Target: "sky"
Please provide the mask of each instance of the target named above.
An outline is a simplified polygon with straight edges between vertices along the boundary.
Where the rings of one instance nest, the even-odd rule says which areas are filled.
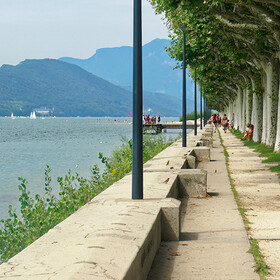
[[[87,58],[93,55],[97,49],[107,47],[132,46],[133,40],[133,0],[0,0],[0,65],[7,64],[15,65],[26,59],[57,58],[68,56],[78,58]],[[143,45],[157,38],[164,38],[168,39],[168,32],[161,15],[155,15],[154,11],[151,6],[146,0],[142,0],[143,36],[142,34]]]

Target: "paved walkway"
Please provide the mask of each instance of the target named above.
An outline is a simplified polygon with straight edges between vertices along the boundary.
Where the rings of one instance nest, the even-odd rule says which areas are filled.
[[[156,257],[147,280],[187,279],[192,280],[212,279],[219,280],[228,280],[232,279],[237,280],[248,280],[259,279],[258,274],[254,272],[254,263],[253,256],[248,253],[249,247],[248,237],[241,217],[238,211],[231,189],[225,163],[225,156],[217,134],[214,134],[214,146],[211,150],[211,162],[207,163],[202,163],[197,167],[208,171],[208,193],[212,196],[200,199],[196,198],[182,199],[181,234],[180,242],[162,242],[158,253]]]
[[[280,217],[279,213],[280,207],[280,190],[279,179],[277,174],[268,170],[271,165],[262,163],[263,158],[258,157],[258,153],[245,146],[243,142],[230,133],[225,133],[221,131],[222,138],[229,154],[229,169],[239,196],[244,208],[247,209],[246,215],[250,223],[250,236],[259,241],[260,249],[264,256],[266,262],[270,268],[270,275],[266,276],[268,280],[280,280]]]

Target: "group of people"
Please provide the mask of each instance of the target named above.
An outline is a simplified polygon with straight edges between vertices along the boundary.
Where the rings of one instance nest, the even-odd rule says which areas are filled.
[[[213,114],[211,118],[211,119],[208,120],[208,123],[212,123],[214,127],[214,132],[216,132],[217,128],[223,126],[223,129],[225,133],[227,132],[227,128],[230,127],[232,130],[234,126],[234,123],[235,119],[234,114],[233,114],[231,122],[229,124],[229,121],[225,113],[223,117],[222,116],[221,118],[219,114]],[[253,135],[254,125],[247,122],[246,127],[242,140],[246,140],[247,139],[248,141],[252,140]]]
[[[227,129],[229,125],[229,121],[225,113],[223,117],[222,116],[221,118],[219,114],[213,114],[211,118],[211,122],[214,126],[214,132],[216,132],[217,128],[218,127],[223,126],[223,129],[226,134],[227,130]]]
[[[156,116],[152,116],[150,117],[149,115],[145,115],[144,117],[143,115],[143,122],[146,124],[153,124],[160,123],[160,118],[159,114],[156,118]]]

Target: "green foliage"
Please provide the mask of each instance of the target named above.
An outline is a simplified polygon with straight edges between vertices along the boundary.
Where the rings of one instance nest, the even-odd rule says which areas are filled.
[[[190,112],[192,113],[188,113],[186,116],[186,119],[189,120],[194,120],[194,112]],[[197,113],[197,119],[200,118],[200,113]],[[182,121],[182,115],[179,119],[179,121]],[[202,115],[203,117],[203,114]]]
[[[106,169],[101,173],[98,165],[94,165],[91,169],[91,178],[87,179],[80,176],[78,173],[72,174],[71,170],[63,177],[57,177],[59,191],[57,196],[53,195],[51,184],[52,181],[50,175],[51,170],[48,165],[45,170],[45,181],[44,188],[45,192],[43,196],[37,194],[32,198],[27,188],[28,182],[23,178],[19,178],[20,183],[18,187],[21,194],[19,198],[20,204],[20,214],[16,213],[15,209],[9,205],[8,218],[0,220],[0,263],[6,261],[36,240],[50,229],[69,216],[113,183],[117,181],[131,171],[132,161],[132,140],[124,139],[121,147],[113,152],[109,158],[104,157],[100,152],[99,158]],[[145,135],[143,141],[143,161],[146,162],[168,146],[175,140],[167,139],[161,135],[157,136]]]
[[[279,175],[280,177],[280,166],[278,163],[278,165],[271,167],[270,170],[274,172],[277,172]]]
[[[130,172],[132,168],[132,140],[124,138],[122,140],[123,143],[120,148],[113,151],[111,156],[107,162],[107,169],[109,173],[112,173],[115,180],[118,180]],[[157,136],[151,135],[144,135],[143,142],[143,162],[146,162],[168,146],[174,141],[170,139],[166,139],[162,134]]]
[[[261,78],[265,76],[260,66],[261,62],[273,60],[279,49],[279,40],[276,39],[277,34],[273,27],[278,26],[279,18],[279,5],[268,1],[234,1],[215,0],[201,1],[186,0],[182,1],[177,1],[149,0],[155,9],[157,13],[163,13],[165,17],[167,26],[170,31],[171,46],[168,50],[170,56],[181,62],[183,58],[182,52],[183,48],[181,28],[185,30],[186,40],[186,60],[191,70],[191,75],[194,79],[194,69],[196,69],[197,77],[201,78],[206,88],[206,94],[208,99],[208,103],[211,108],[221,111],[230,103],[235,100],[238,88],[242,89],[247,88],[256,93],[262,95],[264,86]],[[263,20],[264,14],[270,19],[269,25]],[[178,63],[178,66],[182,67],[182,63]]]
[[[264,257],[260,251],[259,244],[258,246],[258,241],[252,238],[250,238],[251,249],[248,251],[254,256],[255,262],[256,260],[255,269],[259,274],[262,280],[265,280],[266,278],[265,276],[269,274],[269,268],[265,262],[264,261]]]

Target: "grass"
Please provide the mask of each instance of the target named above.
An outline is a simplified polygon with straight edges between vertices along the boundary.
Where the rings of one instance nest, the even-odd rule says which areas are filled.
[[[255,262],[255,271],[259,274],[260,278],[260,280],[267,280],[266,275],[270,274],[269,273],[269,268],[265,262],[264,257],[261,252],[258,243],[258,241],[251,237],[250,237],[249,241],[250,243],[250,247],[249,252],[253,255]],[[242,204],[235,186],[233,178],[231,176],[229,168],[229,155],[224,144],[219,131],[218,130],[221,144],[224,150],[224,154],[226,159],[226,166],[232,191],[234,195],[235,200],[237,204],[239,212],[242,217],[246,231],[249,233],[250,229],[250,223],[246,216],[246,212],[247,212],[246,208]],[[243,134],[237,131],[232,132],[232,133],[241,139],[243,136]],[[246,141],[245,144],[247,142],[257,144],[251,141]],[[267,151],[261,147],[262,148],[258,150],[264,150],[265,153]]]
[[[265,262],[264,261],[264,257],[260,251],[259,244],[258,246],[258,241],[252,238],[250,238],[249,242],[250,240],[251,247],[249,251],[249,253],[251,253],[253,255],[256,262],[255,270],[259,273],[260,277],[261,280],[265,280],[268,279],[264,276],[270,274],[269,272],[269,268]]]

